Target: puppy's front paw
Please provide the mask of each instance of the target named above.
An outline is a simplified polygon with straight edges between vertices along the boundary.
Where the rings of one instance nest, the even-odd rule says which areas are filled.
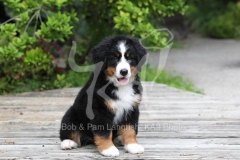
[[[67,140],[63,140],[61,143],[61,149],[63,150],[67,150],[75,148],[79,147],[77,146],[79,145],[75,142],[69,139],[65,139]]]
[[[119,156],[119,152],[117,148],[114,146],[109,147],[111,148],[106,149],[101,152],[100,153],[105,156],[109,156],[107,157],[111,156],[114,157]]]
[[[133,154],[142,153],[144,152],[144,148],[140,145],[136,143],[137,144],[129,144],[124,146],[125,150],[128,152]]]

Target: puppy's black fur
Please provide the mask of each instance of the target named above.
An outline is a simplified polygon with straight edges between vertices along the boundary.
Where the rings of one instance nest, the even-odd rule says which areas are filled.
[[[132,106],[133,109],[127,112],[124,112],[121,119],[117,124],[113,121],[115,114],[105,103],[106,99],[99,95],[98,91],[103,87],[107,84],[107,86],[104,92],[108,96],[107,100],[121,100],[115,92],[121,87],[116,85],[107,78],[110,75],[106,75],[106,69],[110,67],[115,69],[120,59],[115,54],[119,52],[117,46],[119,42],[124,41],[128,47],[127,52],[131,54],[125,57],[128,61],[131,67],[135,68],[138,72],[145,61],[146,50],[141,46],[138,40],[132,37],[128,36],[114,36],[107,38],[101,42],[95,47],[91,50],[92,59],[95,64],[103,62],[103,65],[101,69],[99,74],[97,76],[97,71],[100,68],[95,68],[85,86],[81,90],[76,98],[74,103],[67,111],[62,119],[60,133],[60,138],[62,141],[66,139],[73,139],[73,134],[77,132],[80,136],[81,145],[95,142],[94,141],[94,135],[98,135],[104,137],[108,137],[110,134],[110,128],[112,128],[113,138],[117,137],[117,126],[124,125],[130,125],[135,126],[134,129],[137,135],[138,129],[138,124],[139,114],[138,103]],[[135,95],[139,95],[141,97],[142,88],[137,73],[133,77],[132,87]],[[90,119],[86,114],[86,107],[87,109],[89,95],[86,93],[89,89],[93,92],[92,103],[91,107],[94,114],[94,118]],[[95,75],[97,78],[95,85],[92,84]],[[101,125],[101,129],[97,128]]]

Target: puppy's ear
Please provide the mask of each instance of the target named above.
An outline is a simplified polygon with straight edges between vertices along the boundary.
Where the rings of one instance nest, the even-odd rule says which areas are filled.
[[[145,64],[147,57],[147,52],[145,48],[140,44],[139,40],[136,39],[134,40],[135,44],[135,50],[138,56],[138,63],[137,67],[138,71],[141,71],[141,67]]]
[[[91,50],[91,52],[92,60],[95,65],[96,63],[97,68],[101,70],[102,71],[106,68],[107,64],[106,53],[106,46],[105,46],[101,44],[100,44],[96,46]],[[101,66],[100,62],[104,62],[103,63]]]
[[[104,47],[100,46],[102,45],[98,45],[94,47],[91,51],[92,60],[94,64],[96,64],[102,61],[104,62],[105,60],[105,54]]]

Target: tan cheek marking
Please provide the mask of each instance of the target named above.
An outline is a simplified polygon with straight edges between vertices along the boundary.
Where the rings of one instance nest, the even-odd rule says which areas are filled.
[[[99,151],[102,152],[102,151],[107,149],[114,145],[112,141],[112,132],[111,132],[108,138],[97,135],[94,136],[95,143]]]
[[[107,100],[105,101],[104,102],[104,103],[109,110],[113,112],[115,111],[113,107],[111,105],[112,101],[111,103],[111,100]]]
[[[127,126],[121,126],[118,131],[118,134],[122,136],[123,142],[125,145],[129,144],[138,143],[136,139],[136,133],[134,129],[129,125],[125,125]]]
[[[115,74],[116,70],[116,68],[112,67],[108,67],[104,72],[106,76],[111,76],[111,77]]]
[[[80,134],[77,130],[76,132],[72,133],[71,138],[73,141],[80,145]]]

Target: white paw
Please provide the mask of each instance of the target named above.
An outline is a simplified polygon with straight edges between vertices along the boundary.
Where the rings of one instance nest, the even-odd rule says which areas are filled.
[[[102,151],[103,152],[99,152],[103,155],[106,156],[110,157],[108,156],[116,157],[114,156],[119,156],[119,152],[117,148],[115,146],[111,146],[111,147],[107,149]]]
[[[124,146],[125,150],[129,152],[130,153],[134,154],[139,153],[143,153],[144,151],[144,149],[141,145],[137,144],[129,144]]]
[[[77,148],[78,146],[79,145],[75,142],[71,140],[67,139],[65,141],[64,139],[61,143],[61,149],[64,150],[68,150],[73,148]]]

